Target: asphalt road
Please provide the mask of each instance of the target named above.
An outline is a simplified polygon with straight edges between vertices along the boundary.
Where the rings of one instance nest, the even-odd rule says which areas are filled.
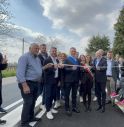
[[[106,106],[106,112],[104,113],[100,113],[99,111],[95,111],[95,110],[97,106],[96,102],[92,102],[92,111],[87,113],[88,112],[84,112],[84,109],[83,104],[81,104],[79,105],[81,113],[78,114],[74,113],[73,113],[72,117],[70,117],[66,116],[64,109],[64,106],[59,109],[59,113],[55,115],[55,119],[53,120],[49,120],[46,118],[46,114],[43,115],[42,120],[40,123],[37,123],[37,127],[124,127],[124,114],[116,107],[112,107],[111,104],[107,105]],[[3,79],[3,107],[5,107],[21,99],[20,91],[17,84],[16,79],[15,77],[13,77],[9,78]]]
[[[21,99],[20,91],[17,84],[16,77],[12,77],[8,78],[3,78],[3,86],[2,90],[3,98],[3,102],[2,106],[5,107],[19,100],[20,99]]]
[[[46,117],[46,115],[43,116],[42,121],[36,126],[39,127],[124,127],[124,114],[116,107],[112,107],[111,104],[107,105],[106,106],[106,112],[104,113],[98,112],[100,111],[95,111],[95,110],[97,106],[96,102],[93,102],[92,105],[92,111],[90,112],[84,112],[83,105],[84,104],[80,104],[80,107],[81,113],[78,114],[74,113],[73,113],[72,117],[70,117],[66,116],[65,111],[64,113],[64,108],[59,109],[59,113],[55,115],[55,119],[53,120],[48,120]]]

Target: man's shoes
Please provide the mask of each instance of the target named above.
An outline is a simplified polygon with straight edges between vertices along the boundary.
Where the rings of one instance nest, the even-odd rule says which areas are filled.
[[[102,107],[102,106],[100,106],[95,110],[98,111],[103,108]]]
[[[23,124],[19,127],[33,127],[31,125],[27,124]]]
[[[51,120],[54,119],[54,116],[53,116],[51,111],[49,111],[48,113],[47,111],[46,117]]]
[[[72,116],[72,112],[69,110],[67,110],[66,113],[67,116]]]
[[[54,109],[55,108],[56,109],[60,107],[61,105],[59,100],[58,99],[55,103]]]
[[[90,112],[92,111],[90,110],[92,110],[90,106],[88,106],[87,111]]]
[[[101,113],[104,113],[105,111],[105,107],[102,107]]]
[[[83,98],[84,97],[80,96],[80,103],[83,103]]]
[[[80,111],[78,109],[74,108],[71,110],[76,113],[80,113]]]
[[[1,107],[0,108],[0,113],[7,113],[7,111]]]
[[[52,113],[57,114],[58,112],[58,111],[52,108],[51,111]]]
[[[94,95],[93,101],[97,101],[97,97],[95,96]]]
[[[44,111],[45,112],[46,112],[46,108],[45,105],[40,105],[40,109]]]
[[[88,111],[88,107],[87,104],[84,104],[84,109],[85,107],[84,111],[87,112]]]
[[[106,101],[106,104],[111,104],[111,100],[107,100],[109,101]]]
[[[2,125],[6,124],[6,120],[1,120],[0,118],[0,125]]]
[[[40,118],[34,117],[34,118],[29,121],[31,122],[40,121],[42,119]]]

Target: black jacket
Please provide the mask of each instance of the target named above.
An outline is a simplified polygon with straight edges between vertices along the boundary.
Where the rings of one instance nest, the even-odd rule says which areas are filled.
[[[56,85],[56,81],[54,77],[55,76],[55,72],[56,68],[55,70],[54,66],[50,68],[44,70],[44,83],[47,84],[54,84],[55,83]],[[52,59],[50,58],[52,57],[48,57],[44,62],[44,66],[45,65],[49,63],[53,63]],[[60,70],[58,70],[58,76],[60,74]],[[61,77],[58,77],[58,81],[59,79]],[[57,62],[58,63],[59,63],[58,59]]]
[[[95,75],[94,74],[95,78],[95,81],[98,82],[106,83],[107,78],[106,74],[107,66],[107,60],[106,59],[102,57],[98,65],[99,68],[100,66],[100,70],[96,70],[96,59],[97,61],[96,57],[93,62],[93,68],[92,69]]]
[[[38,56],[41,62],[42,67],[43,65],[45,60],[48,56],[47,52],[45,56],[47,57],[45,59],[40,52],[40,54],[39,54],[38,55]]]
[[[67,83],[75,82],[79,82],[80,74],[80,69],[78,66],[76,70],[73,70],[72,67],[68,66],[65,66],[64,69],[64,74],[63,72],[64,76],[64,82]],[[72,65],[74,64],[70,61],[68,60],[70,59],[66,59],[64,62],[64,64],[67,64]],[[78,62],[79,62],[79,61],[78,60]]]
[[[124,63],[123,61],[120,69],[121,69],[121,76],[124,77]]]

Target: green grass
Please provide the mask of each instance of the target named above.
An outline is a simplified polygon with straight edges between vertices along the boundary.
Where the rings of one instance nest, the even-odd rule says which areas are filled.
[[[16,75],[16,70],[4,70],[3,72],[2,70],[2,75],[4,78],[7,77],[11,77]]]

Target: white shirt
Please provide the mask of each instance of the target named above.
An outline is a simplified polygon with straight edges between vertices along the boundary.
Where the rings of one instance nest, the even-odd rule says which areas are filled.
[[[56,58],[55,58],[51,56],[50,56],[54,64],[58,64],[56,60]],[[58,67],[55,71],[55,75],[54,78],[58,78]]]
[[[111,59],[107,59],[107,68],[106,75],[111,76],[112,76],[112,60]]]

